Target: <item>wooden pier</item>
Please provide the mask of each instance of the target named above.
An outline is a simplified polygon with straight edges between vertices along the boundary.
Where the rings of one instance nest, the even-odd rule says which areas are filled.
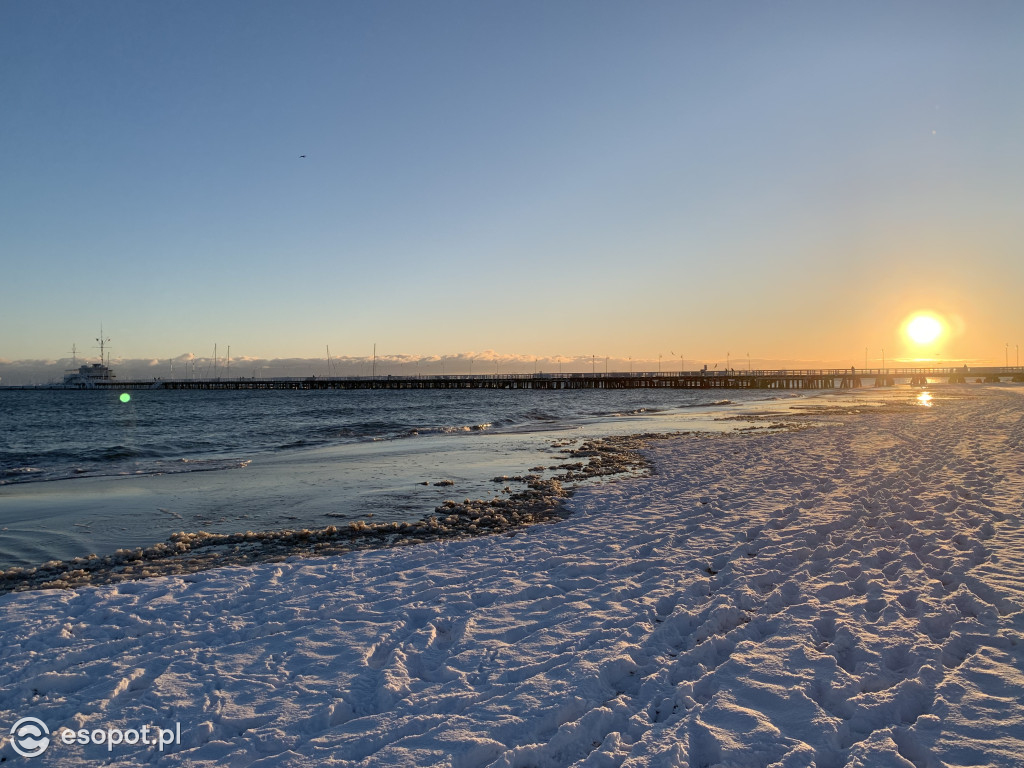
[[[921,368],[713,371],[617,373],[565,373],[395,376],[337,377],[201,378],[99,381],[87,388],[125,390],[153,389],[168,390],[324,390],[499,389],[564,390],[569,389],[739,389],[806,390],[850,389],[868,386],[924,386],[937,383],[965,383],[1011,381],[1024,382],[1024,367],[991,367],[979,368],[951,367],[947,368]],[[6,389],[62,389],[75,388],[60,384],[27,387],[2,387]]]

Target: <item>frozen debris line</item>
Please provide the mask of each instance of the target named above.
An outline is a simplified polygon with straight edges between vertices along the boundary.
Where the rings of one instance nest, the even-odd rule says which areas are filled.
[[[588,461],[562,465],[569,471],[546,479],[531,475],[503,479],[525,482],[528,488],[505,497],[486,500],[447,501],[419,521],[367,523],[362,521],[316,529],[249,531],[237,533],[177,532],[167,540],[146,548],[120,549],[111,555],[79,557],[68,561],[53,560],[33,568],[16,567],[0,572],[0,593],[33,589],[68,588],[167,575],[189,573],[222,566],[284,560],[293,556],[323,556],[361,549],[397,546],[439,539],[508,532],[519,527],[556,520],[564,515],[563,502],[572,495],[571,484],[588,479],[647,470],[647,463],[639,451],[640,440],[666,436],[649,435],[634,437],[615,437],[587,442],[571,453]],[[443,480],[434,485],[453,485],[453,481]]]

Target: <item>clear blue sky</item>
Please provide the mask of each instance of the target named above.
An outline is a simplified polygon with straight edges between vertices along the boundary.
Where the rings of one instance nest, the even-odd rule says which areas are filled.
[[[368,354],[373,343],[389,353],[446,354],[488,349],[521,354],[655,357],[683,347],[694,358],[752,354],[757,359],[863,359],[865,347],[899,353],[899,323],[914,309],[942,312],[952,332],[925,355],[1001,360],[1005,343],[1023,342],[1024,216],[1024,5],[1019,3],[299,2],[60,2],[8,0],[0,4],[0,359],[52,358],[91,343],[101,321],[120,356],[161,358],[231,344],[235,354],[267,357]]]

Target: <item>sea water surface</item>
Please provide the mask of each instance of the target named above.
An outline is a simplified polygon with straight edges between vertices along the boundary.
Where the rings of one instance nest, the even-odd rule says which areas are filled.
[[[721,430],[737,426],[721,418],[797,397],[791,394],[724,390],[472,390],[258,391],[134,391],[127,403],[114,391],[0,390],[0,568],[155,544],[177,530],[231,532],[322,526],[358,519],[416,520],[447,499],[490,498],[503,490],[493,477],[518,474],[565,459],[552,448],[552,442],[652,431]]]

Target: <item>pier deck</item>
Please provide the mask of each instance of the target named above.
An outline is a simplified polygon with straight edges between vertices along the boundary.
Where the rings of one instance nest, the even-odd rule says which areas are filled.
[[[949,368],[917,368],[718,371],[616,373],[567,373],[448,375],[336,377],[200,378],[100,381],[87,388],[127,390],[148,389],[183,390],[318,390],[331,389],[354,390],[377,389],[636,389],[659,388],[700,389],[762,389],[813,390],[842,389],[903,384],[922,386],[932,383],[1024,381],[1024,367],[992,367],[976,368],[953,367]],[[60,384],[26,387],[3,387],[7,389],[62,389],[75,388]]]

